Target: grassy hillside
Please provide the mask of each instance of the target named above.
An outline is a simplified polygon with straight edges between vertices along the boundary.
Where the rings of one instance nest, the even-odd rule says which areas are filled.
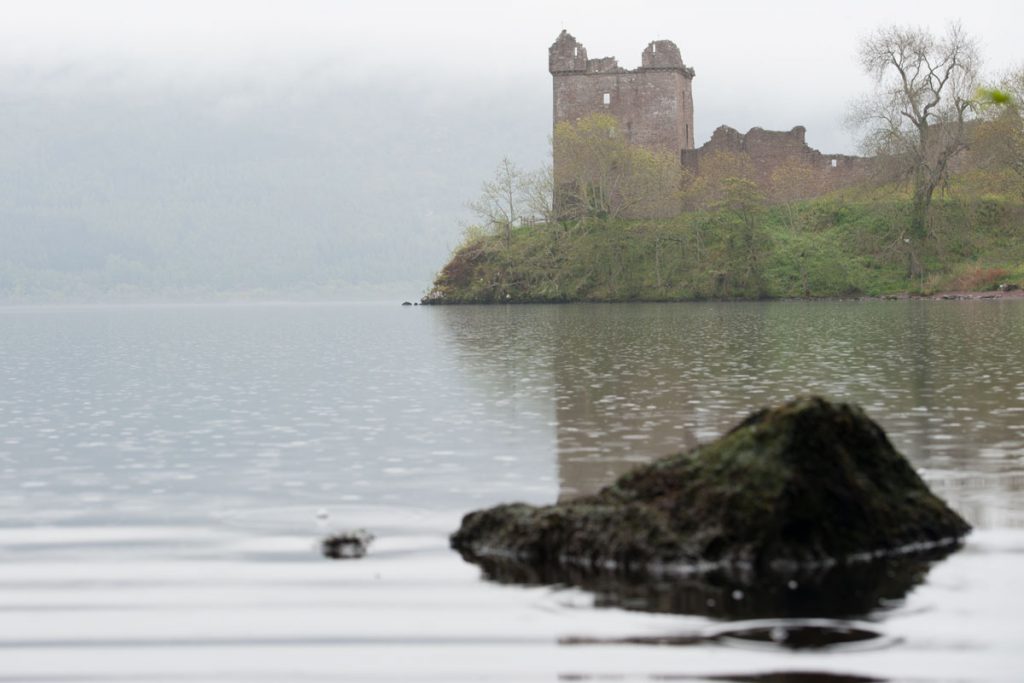
[[[919,245],[906,241],[910,204],[902,199],[854,200],[826,197],[800,203],[694,212],[663,220],[592,221],[576,225],[555,224],[516,228],[509,239],[472,229],[437,277],[424,302],[447,303],[668,300],[867,296],[959,290],[986,290],[1007,282],[1024,286],[1024,203],[999,198],[935,202],[929,238]]]

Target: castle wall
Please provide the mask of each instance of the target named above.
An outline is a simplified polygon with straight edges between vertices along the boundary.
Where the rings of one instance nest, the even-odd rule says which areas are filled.
[[[695,71],[684,64],[677,46],[666,40],[651,42],[641,55],[641,66],[633,71],[621,68],[614,57],[590,59],[584,46],[563,30],[549,50],[549,70],[553,77],[553,124],[572,123],[591,114],[606,113],[616,117],[629,143],[679,156],[683,166],[699,177],[704,163],[717,154],[732,154],[748,161],[753,177],[770,196],[781,200],[787,192],[805,197],[821,194],[865,180],[870,171],[870,159],[845,155],[824,154],[806,144],[804,127],[798,126],[789,131],[769,131],[754,127],[745,134],[726,126],[719,127],[708,142],[698,149],[694,146],[692,83]],[[784,182],[774,182],[780,169],[794,170]]]
[[[564,30],[549,51],[549,68],[553,76],[553,123],[573,122],[590,114],[604,112],[617,117],[629,142],[650,149],[678,154],[682,149],[693,149],[693,108],[691,83],[694,73],[683,64],[677,47],[670,41],[652,41],[642,55],[642,66],[634,70],[620,68],[614,58],[587,59],[586,49]]]
[[[801,168],[810,172],[809,180],[812,184],[816,194],[833,190],[864,180],[869,172],[869,160],[861,157],[836,154],[825,154],[805,144],[805,127],[798,126],[789,131],[769,131],[759,128],[753,128],[745,134],[726,126],[720,126],[713,134],[710,140],[698,149],[684,150],[681,154],[682,165],[696,175],[701,175],[701,162],[715,155],[724,153],[744,156],[749,159],[757,182],[766,189],[771,186],[774,174],[781,168]]]

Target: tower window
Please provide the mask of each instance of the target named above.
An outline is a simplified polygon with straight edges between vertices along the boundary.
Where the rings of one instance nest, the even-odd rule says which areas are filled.
[[[606,106],[610,105],[610,93],[604,93],[603,96],[603,104]]]
[[[831,162],[831,166],[832,168],[836,168],[837,166],[837,161],[836,159],[832,159]]]

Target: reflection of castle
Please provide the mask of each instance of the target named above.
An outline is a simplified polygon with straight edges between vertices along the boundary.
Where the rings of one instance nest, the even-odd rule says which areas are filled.
[[[1019,319],[1011,309],[998,305],[947,306],[928,301],[899,304],[773,303],[438,307],[429,316],[439,328],[441,356],[431,371],[451,372],[451,386],[466,384],[473,411],[463,419],[489,424],[489,452],[516,456],[507,460],[482,460],[474,466],[496,478],[510,474],[522,477],[523,490],[544,503],[556,478],[561,500],[596,491],[639,463],[691,448],[726,432],[753,410],[811,392],[858,403],[886,429],[893,444],[928,472],[928,484],[977,526],[1024,528],[1024,437],[1013,396],[1023,377],[1011,347],[1002,343]]]
[[[599,306],[565,312],[552,363],[555,394],[556,435],[558,457],[559,499],[564,500],[595,492],[634,467],[672,453],[689,450],[724,433],[749,411],[721,381],[723,374],[739,375],[758,362],[761,354],[757,344],[762,332],[755,322],[737,336],[712,306],[665,307],[639,304],[626,307]]]
[[[867,171],[867,160],[860,157],[824,154],[806,145],[804,127],[798,126],[787,132],[754,128],[745,134],[721,125],[709,141],[699,148],[694,145],[692,82],[696,72],[684,64],[677,46],[669,40],[652,41],[643,52],[639,69],[622,69],[613,57],[589,59],[585,47],[564,29],[549,50],[549,70],[553,77],[553,124],[572,122],[593,113],[608,113],[617,118],[629,142],[652,150],[667,151],[680,157],[681,164],[699,176],[710,157],[723,154],[738,155],[749,161],[759,184],[767,184],[781,167],[801,170],[801,185],[816,195],[860,180]]]
[[[564,396],[557,406],[557,432],[559,500],[567,500],[596,492],[633,468],[662,456],[694,448],[699,443],[698,434],[706,434],[705,439],[720,432],[711,413],[699,413],[694,406],[684,402],[678,411],[667,410],[665,397],[653,404],[641,405],[624,397],[609,401],[605,396],[594,395],[584,387],[578,387],[575,394]]]

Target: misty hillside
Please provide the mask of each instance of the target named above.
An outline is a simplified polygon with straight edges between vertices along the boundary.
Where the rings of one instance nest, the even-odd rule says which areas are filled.
[[[0,118],[0,300],[90,300],[110,298],[166,298],[229,295],[330,295],[356,297],[396,291],[418,296],[459,239],[460,223],[468,217],[464,206],[503,155],[510,154],[526,166],[543,161],[548,133],[546,90],[536,93],[536,104],[508,108],[498,95],[460,93],[447,97],[420,89],[385,90],[349,85],[321,93],[294,88],[271,90],[252,83],[225,91],[139,89],[111,94],[109,88],[49,87],[48,79],[68,83],[68,75],[6,74]]]

